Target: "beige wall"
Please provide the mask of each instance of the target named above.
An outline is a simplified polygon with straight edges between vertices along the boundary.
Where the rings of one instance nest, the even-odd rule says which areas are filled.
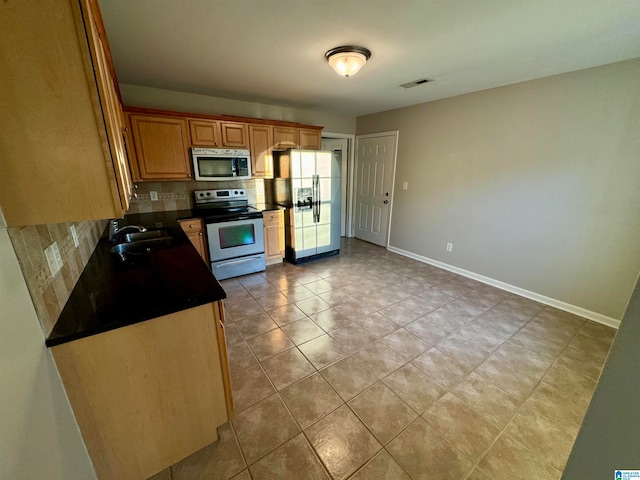
[[[633,60],[357,118],[357,135],[399,129],[398,158],[392,216],[390,245],[620,320],[638,277],[640,260],[640,60]],[[445,251],[447,241],[455,244],[452,254]],[[410,182],[407,192],[400,188],[404,180]]]
[[[81,480],[94,479],[95,475],[56,368],[50,353],[44,344],[44,337],[4,224],[0,218],[0,419],[0,479],[5,480],[77,479]]]
[[[119,84],[124,104],[130,106],[161,109],[215,115],[231,115],[255,118],[297,122],[305,124],[324,126],[324,132],[355,134],[356,118],[316,111],[221,98],[126,84]]]

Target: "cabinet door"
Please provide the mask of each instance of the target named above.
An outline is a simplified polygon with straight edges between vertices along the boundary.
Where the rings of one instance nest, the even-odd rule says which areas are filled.
[[[274,144],[273,149],[280,150],[291,148],[298,148],[299,136],[297,128],[290,127],[274,126],[273,129]]]
[[[299,129],[299,144],[301,149],[317,150],[321,149],[321,134],[320,130],[310,129]]]
[[[200,255],[204,262],[208,265],[208,253],[207,244],[204,231],[204,225],[202,219],[196,218],[192,219],[180,220],[179,223],[182,229],[187,235],[189,239]]]
[[[129,117],[135,152],[135,160],[140,180],[167,180],[190,179],[192,175],[188,149],[189,141],[187,130],[187,120],[183,118],[170,116],[158,116],[130,113]]]
[[[214,310],[214,316],[216,320],[218,347],[222,373],[228,418],[232,416],[234,409],[233,397],[232,392],[230,376],[230,371],[228,359],[228,354],[226,344],[226,337],[224,327],[225,320],[224,313],[223,301],[213,302]]]
[[[243,123],[233,122],[220,122],[220,128],[223,147],[236,148],[240,148],[245,149],[249,147],[249,144],[247,132],[247,125]]]
[[[203,120],[189,119],[190,142],[192,146],[211,147],[216,147],[220,145],[220,127],[219,122],[215,121]]]
[[[108,137],[110,143],[116,183],[124,213],[129,208],[129,204],[133,194],[133,188],[129,160],[125,143],[125,121],[112,62],[106,36],[98,7],[93,1],[89,1],[84,12],[90,46],[96,79]]]
[[[267,264],[272,264],[281,262],[284,255],[284,231],[283,212],[278,210],[263,212],[264,230],[265,254]]]
[[[0,28],[2,39],[0,62],[0,123],[2,130],[0,145],[0,201],[7,225],[33,225],[119,217],[126,211],[129,191],[126,162],[122,155],[121,121],[118,117],[119,103],[115,81],[111,73],[108,45],[95,0],[82,0],[66,2],[38,2],[36,9],[31,2],[0,2]]]
[[[272,127],[267,125],[249,125],[249,133],[251,157],[252,176],[262,178],[273,178],[273,173],[272,148],[273,140]]]

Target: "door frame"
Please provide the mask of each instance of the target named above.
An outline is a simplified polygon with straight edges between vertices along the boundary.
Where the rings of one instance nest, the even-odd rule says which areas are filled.
[[[348,139],[348,166],[347,191],[346,222],[346,227],[345,231],[346,237],[354,237],[353,218],[353,210],[354,206],[353,195],[353,190],[355,178],[354,174],[355,170],[355,156],[356,134],[350,134],[326,132],[323,131],[321,135],[322,139]]]
[[[386,242],[385,249],[389,249],[391,230],[391,226],[394,198],[397,163],[397,157],[399,138],[399,130],[393,130],[391,131],[380,132],[360,135],[356,135],[356,142],[355,151],[357,156],[359,139],[363,139],[384,136],[395,136],[395,148],[393,154],[394,161],[391,184],[390,200]],[[353,177],[352,184],[355,183],[358,174],[357,169],[357,161],[356,163],[356,167],[353,173]],[[353,205],[354,209],[355,205]]]

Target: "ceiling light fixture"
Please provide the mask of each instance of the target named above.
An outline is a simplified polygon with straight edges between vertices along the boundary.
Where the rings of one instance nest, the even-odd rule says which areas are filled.
[[[349,77],[357,73],[371,56],[370,50],[359,46],[342,46],[331,49],[325,53],[325,58],[334,70],[340,75],[345,77]]]

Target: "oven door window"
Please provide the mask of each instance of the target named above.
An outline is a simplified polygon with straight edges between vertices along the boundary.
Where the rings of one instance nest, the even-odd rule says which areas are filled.
[[[226,227],[220,227],[218,231],[219,240],[221,249],[224,249],[255,244],[256,242],[256,238],[254,225],[250,223],[251,224],[244,224]]]
[[[198,171],[200,177],[234,177],[234,158],[205,157],[197,157]]]

